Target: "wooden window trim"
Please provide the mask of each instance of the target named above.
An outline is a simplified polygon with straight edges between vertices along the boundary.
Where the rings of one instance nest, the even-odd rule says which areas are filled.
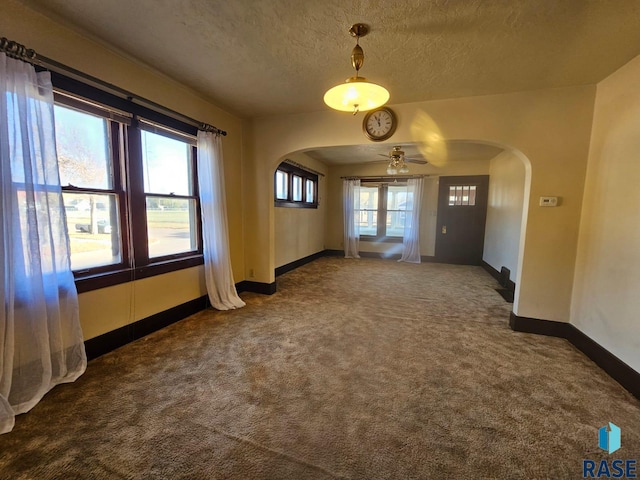
[[[274,173],[274,205],[277,207],[300,208],[305,208],[318,209],[318,204],[319,184],[318,175],[290,164],[283,162],[278,167],[275,172],[280,171],[287,173],[287,199],[278,199],[276,195],[277,189],[277,181],[276,179],[277,173]],[[293,200],[293,179],[294,175],[302,178],[302,193],[300,202]],[[312,180],[314,188],[313,202],[306,202],[306,184],[305,180]]]
[[[96,192],[118,194],[122,263],[74,271],[76,287],[80,293],[193,267],[204,264],[203,252],[202,225],[197,170],[197,150],[193,143],[191,159],[193,195],[187,197],[195,201],[197,251],[186,252],[149,259],[146,226],[146,196],[143,177],[140,138],[140,126],[136,117],[141,117],[149,121],[185,135],[183,142],[188,136],[196,137],[197,128],[165,115],[58,73],[51,72],[53,87],[72,95],[71,99],[58,97],[56,102],[92,114],[98,114],[109,120],[114,180],[114,190]],[[120,141],[115,138],[115,130],[121,128]]]
[[[363,181],[361,184],[368,187],[377,186],[378,190],[378,203],[377,214],[378,218],[376,235],[360,235],[360,240],[365,242],[388,243],[402,243],[404,237],[388,236],[386,232],[386,219],[388,211],[387,198],[388,188],[388,184],[374,181],[370,182]],[[399,210],[391,210],[395,212]]]

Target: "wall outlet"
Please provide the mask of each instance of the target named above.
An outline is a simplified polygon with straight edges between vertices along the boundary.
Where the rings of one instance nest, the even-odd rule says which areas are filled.
[[[254,269],[249,269],[249,278],[254,278]]]

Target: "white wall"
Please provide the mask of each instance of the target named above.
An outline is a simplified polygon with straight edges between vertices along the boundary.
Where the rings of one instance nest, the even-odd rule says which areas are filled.
[[[322,163],[309,157],[301,152],[286,157],[311,169],[324,174],[319,176],[318,193],[318,209],[279,207],[275,207],[274,225],[275,231],[275,267],[281,266],[324,250],[326,206],[326,192],[328,167]]]
[[[583,332],[640,373],[640,98],[640,55],[598,84],[596,98],[591,142],[579,239],[571,314],[571,321]]]
[[[491,159],[489,172],[490,176],[488,204],[483,259],[487,263],[499,272],[503,266],[510,270],[510,279],[515,282],[518,270],[518,258],[523,210],[525,186],[525,167],[521,159],[511,152],[506,151]]]

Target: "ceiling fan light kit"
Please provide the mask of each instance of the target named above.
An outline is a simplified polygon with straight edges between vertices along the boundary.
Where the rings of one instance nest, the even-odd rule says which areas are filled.
[[[389,153],[389,157],[390,161],[387,170],[387,174],[392,175],[401,174],[405,174],[409,173],[409,169],[405,161],[405,152],[401,150],[401,146],[394,146],[392,150]]]
[[[339,111],[351,112],[355,115],[360,111],[366,111],[375,109],[385,104],[389,99],[389,92],[383,87],[374,83],[369,82],[363,77],[359,77],[359,71],[364,62],[364,53],[362,49],[359,45],[359,39],[367,35],[369,31],[369,26],[359,23],[352,25],[349,31],[352,36],[356,38],[356,46],[352,49],[351,60],[352,65],[356,71],[356,75],[347,79],[344,83],[336,86],[328,90],[324,96],[324,102],[330,107]]]

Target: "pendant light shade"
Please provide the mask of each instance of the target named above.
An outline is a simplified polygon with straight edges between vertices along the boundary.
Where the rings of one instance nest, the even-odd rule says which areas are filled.
[[[352,65],[356,71],[356,75],[347,79],[345,83],[336,86],[328,90],[324,96],[324,100],[327,105],[335,110],[351,112],[355,115],[360,111],[368,111],[379,107],[383,105],[388,101],[390,96],[388,91],[383,87],[374,83],[369,82],[363,77],[359,77],[359,71],[364,62],[364,53],[362,49],[359,45],[359,38],[366,35],[369,30],[368,26],[364,24],[354,24],[349,31],[352,36],[357,37],[356,45],[352,51],[351,58]]]
[[[388,101],[390,96],[388,91],[382,86],[369,82],[363,77],[351,77],[343,84],[338,85],[328,90],[324,96],[324,102],[330,107],[336,110],[349,112],[366,111],[374,109],[383,105]]]

